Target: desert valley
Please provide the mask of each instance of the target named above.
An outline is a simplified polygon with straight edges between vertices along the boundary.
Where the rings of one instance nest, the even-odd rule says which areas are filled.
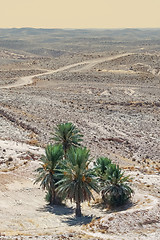
[[[92,240],[111,239],[139,239],[158,240],[160,232],[160,205],[159,201],[160,195],[160,29],[89,30],[37,29],[23,28],[21,29],[0,29],[0,238],[5,240],[14,239],[88,239]],[[44,192],[38,184],[34,185],[35,175],[35,170],[39,165],[39,160],[47,144],[51,142],[52,133],[55,125],[66,122],[71,122],[76,125],[84,136],[84,145],[90,149],[91,155],[94,159],[100,156],[106,156],[121,167],[127,175],[132,177],[132,186],[134,193],[131,204],[115,210],[104,208],[99,204],[98,195],[90,204],[86,202],[82,204],[83,217],[77,219],[74,215],[74,204],[67,201],[65,205],[52,207],[48,206],[44,198]]]

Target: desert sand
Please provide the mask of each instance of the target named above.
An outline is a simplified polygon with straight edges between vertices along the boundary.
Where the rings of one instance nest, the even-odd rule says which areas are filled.
[[[14,41],[19,35],[11,36],[11,43],[0,41],[0,169],[0,239],[114,239],[159,239],[160,219],[159,201],[160,193],[160,130],[159,126],[160,118],[160,60],[159,43],[152,40],[148,40],[144,37],[140,40],[137,35],[132,41],[121,36],[113,37],[113,40],[108,40],[104,33],[95,32],[93,38],[86,33],[84,40],[81,31],[78,36],[69,32],[67,36],[57,32],[46,36],[54,41],[45,41],[46,35],[41,35],[41,42],[34,44],[35,39],[39,36],[25,35],[20,35],[25,44]],[[39,165],[39,160],[44,151],[45,146],[51,141],[53,129],[59,122],[73,122],[81,131],[84,136],[84,145],[89,148],[94,159],[98,156],[107,156],[115,163],[120,165],[124,170],[126,174],[133,177],[132,186],[135,192],[131,204],[115,210],[104,208],[99,204],[101,196],[95,195],[95,201],[82,204],[83,217],[77,220],[74,215],[74,204],[66,201],[63,206],[49,207],[44,199],[45,194],[38,184],[33,184],[36,176],[35,170]],[[55,42],[55,36],[59,38],[59,42]]]

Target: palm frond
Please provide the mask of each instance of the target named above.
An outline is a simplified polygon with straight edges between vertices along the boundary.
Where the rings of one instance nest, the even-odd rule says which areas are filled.
[[[118,165],[112,164],[110,164],[104,176],[103,181],[104,179],[104,184],[102,190],[103,197],[107,202],[109,205],[114,206],[114,205],[117,206],[124,204],[131,196],[133,192],[133,191],[129,185],[130,179],[130,177],[128,176],[124,176],[124,172],[120,169]]]
[[[66,123],[58,124],[54,129],[54,133],[52,133],[53,137],[52,139],[54,140],[56,144],[62,144],[63,148],[63,149],[66,155],[67,150],[69,150],[71,146],[76,147],[80,146],[81,141],[82,143],[82,138],[83,136],[77,128],[70,122]]]
[[[76,202],[82,202],[87,200],[90,201],[93,196],[91,189],[92,190],[96,190],[94,191],[98,192],[98,188],[97,181],[91,169],[88,169],[88,165],[90,162],[90,151],[85,148],[71,148],[67,155],[66,160],[63,162],[66,163],[63,170],[64,174],[63,179],[58,182],[57,185],[58,185],[57,189],[58,193],[64,195],[72,201],[73,200]]]
[[[42,155],[41,159],[40,157],[41,167],[37,168],[36,171],[38,174],[38,175],[34,183],[36,183],[40,182],[40,187],[41,185],[42,189],[47,190],[49,193],[48,197],[49,196],[53,199],[56,197],[51,195],[54,193],[55,195],[55,191],[53,191],[55,188],[55,184],[59,179],[59,172],[58,168],[63,157],[63,151],[62,146],[49,144],[45,149],[45,155]]]

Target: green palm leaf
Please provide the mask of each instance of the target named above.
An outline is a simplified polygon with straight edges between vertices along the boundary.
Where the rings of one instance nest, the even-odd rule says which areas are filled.
[[[53,138],[52,138],[56,143],[57,144],[62,144],[65,155],[66,155],[67,151],[72,147],[70,146],[76,147],[80,146],[80,142],[82,142],[82,137],[84,136],[80,134],[80,131],[71,123],[70,122],[66,123],[58,124],[55,128],[55,133],[53,133]]]
[[[102,190],[103,197],[110,206],[118,206],[124,204],[131,196],[133,192],[133,191],[129,185],[131,178],[128,176],[124,176],[124,172],[120,169],[118,165],[112,164],[110,164],[104,176],[103,175],[104,184]]]
[[[89,163],[91,162],[90,157],[89,151],[85,148],[71,148],[67,155],[67,156],[63,163],[63,167],[62,171],[64,176],[63,177],[56,185],[58,185],[57,190],[60,195],[69,199],[76,202],[76,215],[80,217],[81,213],[80,203],[86,201],[90,201],[93,197],[92,190],[99,192],[99,187],[98,189],[97,181],[94,175],[92,170],[88,168]]]
[[[35,183],[41,182],[40,183],[40,185],[44,191],[46,189],[49,194],[50,198],[49,200],[50,204],[53,204],[58,203],[58,197],[56,196],[55,185],[59,179],[58,175],[59,167],[61,161],[63,157],[63,151],[62,146],[49,144],[45,149],[45,155],[42,156],[40,160],[41,164],[41,167],[37,168],[36,170],[38,174],[36,181],[35,179]]]

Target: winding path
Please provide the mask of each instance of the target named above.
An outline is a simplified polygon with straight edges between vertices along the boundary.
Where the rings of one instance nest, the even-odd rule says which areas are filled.
[[[0,86],[0,89],[7,89],[20,87],[32,84],[35,77],[43,76],[53,74],[59,72],[60,72],[74,68],[82,65],[82,69],[81,67],[78,71],[80,71],[87,70],[91,68],[97,64],[101,63],[102,62],[109,61],[117,59],[121,57],[124,57],[129,55],[133,55],[135,53],[123,53],[125,54],[120,54],[109,57],[104,58],[100,58],[86,61],[81,62],[69,65],[62,67],[56,70],[46,70],[47,72],[39,74],[22,77],[20,78],[14,83],[3,86]],[[76,69],[75,71],[77,71]],[[86,66],[83,66],[84,65]]]

